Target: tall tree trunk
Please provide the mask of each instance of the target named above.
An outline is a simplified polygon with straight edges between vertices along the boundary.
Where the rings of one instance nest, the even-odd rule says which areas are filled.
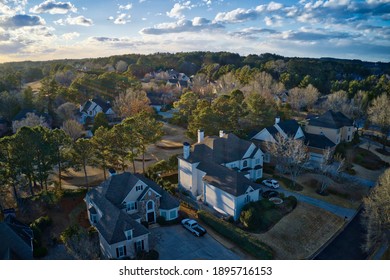
[[[142,162],[143,174],[145,174],[145,153],[143,150],[142,158]]]
[[[85,177],[85,181],[87,189],[88,191],[89,189],[89,185],[87,172],[86,165],[84,162],[83,167]]]
[[[60,152],[58,148],[58,155],[57,153],[58,159],[58,169],[59,183],[58,181],[60,190],[62,189],[62,167],[61,163]]]
[[[104,157],[103,159],[103,170],[104,180],[108,179],[107,178],[106,173],[106,163]]]

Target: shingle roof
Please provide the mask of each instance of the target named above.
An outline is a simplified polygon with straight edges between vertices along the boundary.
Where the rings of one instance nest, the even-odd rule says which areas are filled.
[[[337,145],[334,143],[328,138],[324,135],[319,135],[307,133],[305,133],[305,145],[309,146],[310,147],[322,149],[332,148],[333,147]]]
[[[118,207],[119,207],[122,202],[130,191],[134,188],[136,184],[139,180],[139,178],[128,172],[124,172],[124,173],[113,176],[108,179],[109,181],[108,186],[105,191],[105,197],[112,203]]]
[[[117,207],[104,197],[104,192],[103,187],[98,187],[88,192],[87,194],[90,198],[103,213],[102,217],[97,221],[96,227],[100,233],[109,244],[114,244],[126,240],[125,231],[133,230],[133,237],[141,236],[150,233],[147,229]]]
[[[214,186],[219,188],[224,191],[237,197],[245,193],[250,185],[253,189],[257,189],[261,186],[251,181],[242,174],[244,173],[237,172],[224,166],[211,162],[203,161],[198,165],[198,169],[206,172],[206,174],[202,180]]]
[[[266,129],[273,137],[280,132],[273,126],[269,126],[271,127],[266,127]]]
[[[320,116],[309,119],[309,125],[328,128],[338,129],[345,126],[353,126],[353,121],[340,112],[335,112],[331,110],[328,110],[327,112]]]
[[[195,144],[192,152],[188,160],[194,162],[199,161],[205,159],[212,161],[219,164],[231,162],[242,159],[248,149],[252,144],[252,142],[241,139],[232,133],[228,133],[222,137],[210,136],[212,137],[207,137],[200,143]]]
[[[277,123],[277,124],[288,136],[292,136],[294,137],[296,133],[300,126],[296,120],[287,120]]]
[[[0,259],[32,259],[33,255],[32,254],[31,240],[33,236],[32,230],[26,225],[20,222],[14,218],[9,216],[4,222],[0,222]]]
[[[111,107],[110,103],[106,102],[103,100],[99,98],[94,98],[91,100],[101,107],[103,112],[106,113]]]

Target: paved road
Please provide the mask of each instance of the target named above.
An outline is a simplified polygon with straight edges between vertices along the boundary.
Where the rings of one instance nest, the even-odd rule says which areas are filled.
[[[315,259],[322,260],[363,260],[367,258],[367,254],[362,251],[361,246],[363,244],[365,236],[365,232],[364,228],[361,223],[361,217],[362,209],[358,214],[348,225],[343,232],[340,233],[320,254],[315,257]]]
[[[297,193],[286,190],[282,188],[280,188],[276,191],[282,192],[287,196],[291,195],[296,197],[298,201],[301,201],[310,204],[328,211],[337,215],[344,218],[347,217],[347,219],[351,219],[355,214],[357,210],[342,207],[334,205],[324,201]]]
[[[173,225],[175,226],[161,227],[150,229],[152,242],[155,243],[155,248],[159,253],[159,259],[164,260],[191,260],[195,259],[210,260],[241,260],[240,256],[225,247],[217,241],[208,233],[201,237],[196,237],[194,236],[180,225]]]

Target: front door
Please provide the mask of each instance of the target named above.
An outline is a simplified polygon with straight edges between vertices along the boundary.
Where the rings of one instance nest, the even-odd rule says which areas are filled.
[[[151,200],[147,202],[147,208],[146,206],[147,212],[147,222],[150,223],[155,223],[155,211],[154,202]]]
[[[149,212],[147,215],[148,223],[155,223],[155,213],[153,212]]]

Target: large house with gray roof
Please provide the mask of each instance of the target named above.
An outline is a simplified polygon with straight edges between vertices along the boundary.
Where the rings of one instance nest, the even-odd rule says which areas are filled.
[[[308,133],[319,135],[324,135],[337,145],[341,142],[351,142],[353,138],[355,130],[353,121],[340,112],[336,112],[329,110],[322,115],[310,117],[308,120],[308,124],[306,125],[305,130]]]
[[[179,186],[189,192],[193,197],[203,201],[207,205],[224,214],[232,216],[236,220],[239,218],[242,207],[251,201],[256,201],[260,199],[260,185],[253,182],[262,177],[263,152],[252,143],[242,139],[231,133],[226,134],[221,130],[219,137],[214,136],[204,137],[204,131],[198,130],[198,141],[191,150],[190,143],[184,143],[183,150],[183,155],[178,157],[178,168]]]
[[[179,202],[154,182],[140,174],[133,174],[125,171],[124,173],[112,176],[98,187],[88,192],[85,199],[87,206],[90,223],[95,226],[99,234],[100,244],[102,255],[107,259],[134,258],[139,251],[149,251],[149,230],[140,222],[152,223],[156,222],[157,217],[162,216],[167,221],[176,220],[178,216]]]
[[[308,148],[309,156],[309,160],[314,163],[317,163],[322,161],[325,150],[328,149],[334,150],[336,145],[336,144],[323,134],[319,133],[318,134],[305,131],[302,128],[296,120],[289,120],[281,121],[280,118],[276,118],[273,126],[266,127],[252,137],[251,140],[255,143],[265,152],[264,157],[264,162],[268,163],[272,162],[272,156],[268,150],[267,152],[267,141],[272,143],[276,142],[276,135],[279,134],[285,138],[297,139],[301,139],[305,144]]]
[[[108,119],[112,119],[115,115],[115,114],[110,103],[106,102],[99,98],[93,98],[84,103],[80,108],[80,123],[85,124],[87,121],[87,119],[93,120],[93,119],[99,112],[103,112],[107,117]]]

